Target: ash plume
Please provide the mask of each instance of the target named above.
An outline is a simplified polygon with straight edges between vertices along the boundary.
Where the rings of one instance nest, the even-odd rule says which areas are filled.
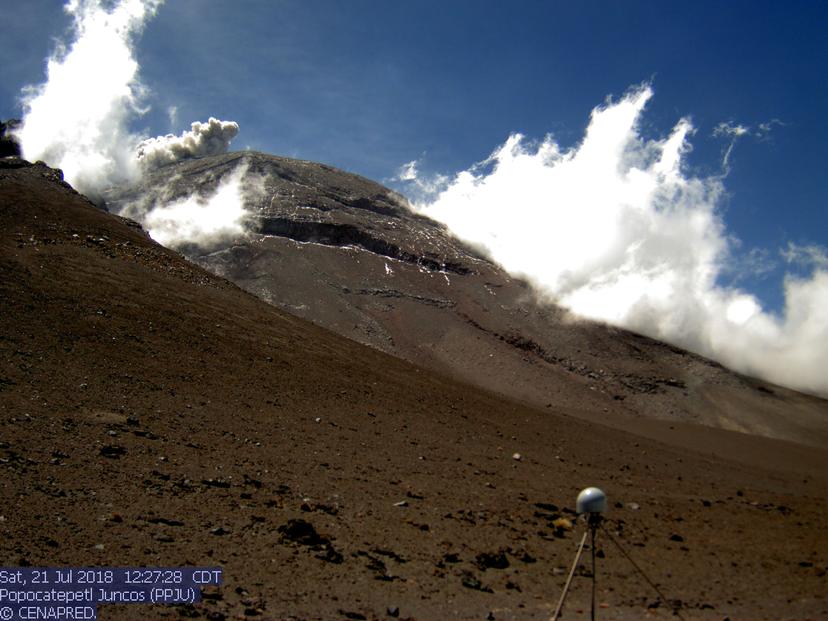
[[[828,313],[828,272],[823,262],[812,261],[813,270],[807,279],[789,275],[784,282],[786,305],[782,317],[765,311],[754,295],[718,282],[733,260],[734,241],[725,228],[719,211],[733,142],[725,153],[724,174],[700,177],[688,173],[684,162],[694,130],[690,119],[680,119],[667,138],[648,140],[640,134],[639,121],[653,90],[647,85],[634,89],[618,101],[594,109],[582,143],[565,151],[550,136],[537,145],[527,144],[523,136],[514,134],[485,161],[454,176],[434,198],[419,201],[415,208],[448,225],[457,236],[485,250],[508,271],[530,279],[540,293],[583,317],[603,321],[661,339],[716,359],[734,369],[804,391],[828,396]],[[416,192],[429,184],[419,180],[416,163],[408,163],[402,172]],[[744,133],[744,128],[724,125],[732,139]],[[822,256],[819,249],[811,249],[809,256]]]
[[[136,150],[139,163],[146,169],[155,168],[185,159],[221,154],[227,151],[231,142],[239,132],[239,127],[237,123],[229,121],[223,121],[210,117],[207,123],[195,122],[191,123],[191,130],[184,132],[179,136],[171,134],[148,139],[139,143]]]

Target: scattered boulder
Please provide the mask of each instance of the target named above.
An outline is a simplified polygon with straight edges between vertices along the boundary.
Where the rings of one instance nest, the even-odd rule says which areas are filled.
[[[533,504],[536,508],[554,513],[559,511],[559,507],[553,503],[540,502]]]
[[[496,552],[482,552],[476,556],[476,566],[483,571],[490,568],[495,569],[506,569],[510,566],[508,559],[503,551]]]
[[[390,558],[396,562],[401,564],[407,562],[405,558],[395,552],[391,550],[380,548],[374,548],[373,552],[378,555],[383,556]]]
[[[284,524],[278,527],[277,531],[281,534],[281,538],[282,542],[291,542],[297,544],[306,546],[315,551],[320,552],[315,557],[322,560],[336,564],[341,564],[344,560],[343,555],[336,550],[329,539],[319,534],[312,524],[302,519],[291,519]]]
[[[104,445],[99,451],[102,456],[112,459],[117,459],[126,454],[128,450],[124,447],[116,445]]]
[[[570,530],[574,527],[572,521],[567,518],[560,517],[552,521],[552,526],[556,529],[566,530]]]
[[[261,488],[263,484],[260,480],[250,477],[246,473],[244,476],[244,485],[252,486],[257,489]]]
[[[329,542],[322,547],[320,554],[314,555],[319,559],[335,564],[340,564],[345,560],[341,553],[334,549],[330,542]]]
[[[486,586],[475,576],[469,572],[464,572],[461,578],[461,582],[463,586],[470,589],[488,593],[493,593],[492,589]]]
[[[178,520],[165,518],[161,517],[154,517],[152,518],[148,518],[146,521],[152,524],[158,524],[175,527],[184,526],[184,522]]]
[[[288,522],[278,527],[277,531],[282,535],[282,539],[308,546],[316,546],[324,544],[328,541],[321,537],[310,523],[302,519],[290,519]]]

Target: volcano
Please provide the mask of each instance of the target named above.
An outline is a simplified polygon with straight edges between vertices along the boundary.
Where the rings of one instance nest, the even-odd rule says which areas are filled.
[[[828,560],[826,449],[774,438],[723,429],[767,415],[771,435],[794,433],[777,422],[787,403],[793,420],[820,411],[821,401],[727,372],[709,361],[632,334],[567,319],[558,308],[535,306],[528,289],[429,221],[407,211],[399,197],[365,180],[319,165],[251,153],[173,164],[146,177],[142,185],[106,197],[113,212],[167,180],[166,193],[214,186],[242,159],[265,176],[266,197],[255,206],[252,235],[224,248],[184,249],[191,261],[153,241],[136,221],[104,212],[65,183],[59,171],[11,157],[0,160],[0,553],[3,566],[222,566],[225,583],[194,606],[101,606],[99,618],[310,619],[549,619],[583,528],[571,510],[579,489],[597,484],[608,493],[605,528],[658,584],[662,600],[603,534],[597,539],[599,618],[670,617],[672,609],[691,619],[818,618],[828,613],[824,584]],[[590,601],[589,565],[580,566],[562,618],[581,618]],[[671,413],[658,404],[715,403],[717,393],[730,399],[706,419],[702,405]],[[535,379],[543,386],[524,394],[508,384],[530,386]]]
[[[316,163],[245,152],[182,161],[145,175],[139,185],[111,190],[106,197],[111,209],[141,217],[160,203],[180,200],[192,195],[209,196],[237,167],[246,166],[248,177],[258,180],[259,192],[247,199],[249,235],[206,247],[187,245],[180,248],[190,260],[277,307],[364,344],[470,384],[534,406],[546,407],[613,426],[649,432],[653,426],[640,424],[640,417],[665,421],[664,432],[677,424],[703,425],[828,448],[828,401],[737,374],[710,360],[635,333],[572,317],[564,309],[539,299],[527,285],[449,234],[445,227],[412,211],[404,197],[370,180]]]

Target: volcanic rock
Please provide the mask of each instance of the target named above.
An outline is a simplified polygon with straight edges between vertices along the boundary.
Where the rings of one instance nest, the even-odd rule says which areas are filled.
[[[11,119],[6,121],[0,121],[0,158],[13,157],[18,157],[22,155],[20,144],[11,133],[20,126],[21,121],[16,119]]]

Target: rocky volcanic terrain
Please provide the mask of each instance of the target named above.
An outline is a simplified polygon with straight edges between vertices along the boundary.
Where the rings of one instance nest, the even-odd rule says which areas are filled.
[[[674,423],[694,423],[828,447],[828,402],[735,374],[714,362],[636,334],[569,317],[561,308],[537,300],[527,286],[449,235],[443,226],[413,212],[402,197],[369,180],[320,164],[255,153],[232,153],[172,164],[145,176],[136,187],[112,189],[106,197],[110,210],[139,216],[157,202],[181,199],[195,193],[207,196],[238,166],[247,166],[247,178],[256,180],[259,191],[247,197],[251,235],[204,248],[190,245],[180,249],[193,261],[276,306],[343,335],[419,365],[536,406],[546,406],[622,428],[637,426],[640,415]]]
[[[646,404],[689,404],[674,417],[737,426],[757,415],[778,436],[778,417],[789,409],[793,420],[807,420],[819,401],[728,373],[708,361],[627,333],[565,322],[522,299],[523,288],[480,258],[435,236],[426,256],[411,251],[408,222],[420,223],[419,236],[435,226],[399,211],[392,198],[346,205],[298,178],[269,181],[293,192],[308,184],[303,202],[309,225],[291,225],[274,193],[253,240],[199,259],[217,270],[249,270],[244,286],[278,304],[372,343],[372,349],[272,306],[151,241],[136,223],[103,212],[63,183],[55,170],[5,158],[0,171],[0,565],[221,565],[226,582],[196,607],[100,607],[100,619],[549,619],[583,528],[571,511],[579,488],[598,484],[611,499],[605,527],[671,600],[662,601],[603,532],[598,537],[598,619],[673,618],[673,608],[685,619],[818,619],[828,617],[826,508],[826,449],[703,426],[637,417],[632,433],[589,422],[624,409],[647,414]],[[589,618],[589,562],[579,568],[563,619]],[[342,175],[323,167],[255,156],[290,173]],[[508,398],[506,383],[544,385],[521,401]],[[297,271],[257,291],[253,281],[276,275],[279,259]],[[377,216],[376,224],[343,228],[359,209]],[[419,367],[377,350],[379,346],[426,364]],[[391,249],[390,239],[395,213],[401,234]],[[543,311],[558,322],[541,330]],[[520,373],[534,367],[544,370],[526,380]],[[498,393],[479,388],[487,376]],[[356,260],[375,271],[353,269]]]

